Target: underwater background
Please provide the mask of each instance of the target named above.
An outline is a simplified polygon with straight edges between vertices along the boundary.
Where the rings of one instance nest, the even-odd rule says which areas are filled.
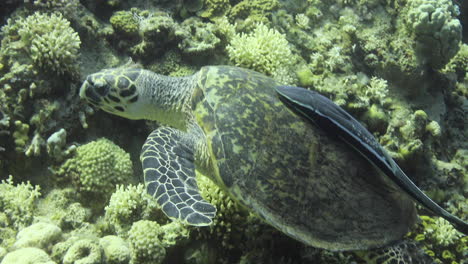
[[[164,75],[183,76],[193,74],[205,65],[234,65],[258,71],[282,83],[313,89],[327,96],[362,122],[422,190],[451,213],[466,220],[468,216],[468,142],[467,138],[468,82],[468,1],[431,0],[174,0],[2,0],[0,6],[0,264],[23,263],[157,263],[382,263],[382,259],[400,259],[402,263],[468,263],[468,238],[455,230],[449,223],[418,206],[419,222],[397,247],[403,253],[391,248],[354,252],[332,252],[306,246],[270,227],[235,203],[230,197],[202,175],[197,176],[202,195],[219,210],[212,226],[199,228],[169,221],[144,189],[139,154],[143,142],[157,124],[146,121],[133,121],[110,115],[87,104],[78,97],[79,87],[86,76],[104,68],[138,66]]]

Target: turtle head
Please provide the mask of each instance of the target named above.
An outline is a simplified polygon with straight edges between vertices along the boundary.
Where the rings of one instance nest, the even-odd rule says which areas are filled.
[[[93,74],[88,75],[80,89],[80,97],[90,103],[102,109],[107,112],[127,118],[132,119],[141,119],[141,114],[144,110],[140,109],[142,104],[139,102],[141,98],[136,82],[142,71],[138,69],[105,69]]]

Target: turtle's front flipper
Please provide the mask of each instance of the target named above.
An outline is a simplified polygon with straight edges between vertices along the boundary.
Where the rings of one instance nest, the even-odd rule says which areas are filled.
[[[468,234],[468,224],[462,220],[451,214],[442,208],[421,191],[402,170],[377,141],[372,134],[348,113],[332,101],[316,92],[299,87],[285,86],[277,86],[276,90],[281,101],[287,106],[299,115],[323,129],[331,135],[335,135],[353,148],[365,158],[382,171],[401,188],[414,199],[430,210],[452,223],[455,228],[466,235]]]
[[[148,137],[142,148],[140,157],[142,164],[147,192],[156,199],[163,211],[168,217],[179,219],[191,225],[200,226],[210,225],[216,212],[215,207],[203,199],[200,194],[196,183],[195,176],[194,153],[193,147],[182,132],[172,128],[166,127],[162,127],[153,131]]]

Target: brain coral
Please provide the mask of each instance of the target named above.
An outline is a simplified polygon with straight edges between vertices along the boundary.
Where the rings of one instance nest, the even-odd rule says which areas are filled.
[[[116,184],[121,184],[131,179],[133,173],[132,164],[129,154],[109,140],[102,138],[78,147],[74,156],[66,161],[60,168],[58,172],[59,175],[64,175],[71,178],[74,183],[78,186],[79,190],[91,192],[98,194],[108,194],[114,192]]]
[[[79,36],[70,26],[70,22],[63,18],[61,14],[47,14],[35,13],[27,17],[18,19],[15,23],[17,24],[17,33],[21,43],[19,44],[25,47],[30,57],[36,65],[42,68],[51,70],[57,73],[61,74],[72,71],[75,67],[81,42]],[[11,21],[9,21],[10,29],[16,28],[11,25]],[[11,31],[8,35],[12,35]]]

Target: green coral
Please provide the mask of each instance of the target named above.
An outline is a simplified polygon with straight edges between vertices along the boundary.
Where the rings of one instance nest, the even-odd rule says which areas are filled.
[[[29,247],[30,248],[24,248],[8,253],[3,259],[1,263],[4,264],[57,264],[52,261],[47,253],[41,249]]]
[[[188,237],[189,231],[184,225],[176,221],[170,223],[162,226],[156,222],[147,220],[141,220],[133,224],[129,232],[129,236],[128,240],[132,253],[131,263],[155,263],[153,264],[161,263],[166,254],[166,248],[175,245],[178,240]]]
[[[117,184],[121,184],[130,180],[133,174],[132,163],[130,159],[130,155],[111,141],[104,138],[93,141],[84,145],[77,147],[75,155],[69,159],[65,161],[63,165],[58,169],[58,174],[65,176],[73,181],[80,191],[83,191],[106,196],[112,192]]]
[[[421,244],[423,250],[429,255],[435,259],[436,263],[452,263],[454,264],[463,263],[463,259],[466,258],[466,253],[468,249],[468,237],[456,231],[450,223],[444,219],[440,218],[433,218],[425,215],[421,215],[422,225],[419,225],[417,231],[409,235]]]
[[[63,258],[63,264],[98,264],[102,263],[103,255],[102,249],[100,245],[95,241],[91,239],[82,239],[74,243],[67,251]]]
[[[216,35],[216,26],[212,23],[204,23],[201,19],[194,17],[187,19],[181,24],[181,26],[185,33],[181,41],[178,46],[184,53],[191,54],[197,54],[211,52],[215,49],[220,42],[220,39]]]
[[[217,211],[216,217],[213,220],[213,224],[207,229],[202,231],[201,235],[210,237],[212,239],[214,238],[219,241],[221,246],[225,249],[232,249],[237,246],[238,241],[235,240],[240,237],[237,235],[242,232],[243,226],[248,216],[248,213],[242,209],[238,203],[231,199],[229,195],[215,184],[209,179],[201,174],[197,173],[197,184],[204,199],[216,207]]]
[[[152,54],[158,54],[170,43],[176,40],[176,37],[184,33],[180,29],[180,27],[168,13],[164,11],[155,11],[141,10],[137,8],[133,8],[128,11],[118,11],[111,17],[110,21],[117,34],[117,44],[118,48],[127,50],[134,55],[143,57]]]
[[[424,235],[429,238],[435,239],[440,245],[445,246],[449,246],[454,244],[459,241],[459,240],[463,235],[456,230],[449,222],[442,218],[438,218],[434,219],[427,216],[421,216],[421,219],[423,219],[423,224],[425,228],[424,231]]]
[[[9,227],[18,230],[30,224],[33,220],[35,203],[40,195],[40,186],[33,186],[28,182],[15,185],[13,183],[13,179],[11,176],[6,180],[2,180],[0,184],[0,212],[3,212],[2,226]]]
[[[42,222],[38,222],[21,230],[16,237],[16,241],[12,247],[16,249],[28,247],[33,247],[40,248],[46,250],[50,247],[60,239],[62,234],[62,230],[57,226],[53,224]]]
[[[419,58],[423,63],[427,63],[437,69],[442,68],[458,51],[462,36],[462,27],[459,20],[455,17],[459,15],[459,8],[450,0],[418,0],[414,1],[410,1],[408,6],[409,10],[405,21],[408,29],[412,35],[416,42],[416,50]]]
[[[118,235],[125,236],[132,223],[138,220],[148,218],[149,216],[153,216],[157,214],[157,206],[153,198],[148,195],[143,184],[140,184],[136,186],[131,185],[126,187],[119,185],[111,197],[109,203],[105,208],[105,220]]]
[[[78,35],[70,26],[70,22],[64,18],[59,14],[47,14],[35,13],[25,18],[20,18],[14,21],[9,19],[7,26],[2,28],[3,35],[9,35],[2,44],[4,54],[13,54],[21,52],[25,50],[29,57],[35,65],[45,70],[51,70],[56,73],[63,74],[66,72],[75,72],[81,42]]]
[[[139,24],[134,13],[126,11],[118,11],[112,15],[110,19],[110,22],[112,26],[115,30],[125,34],[127,34],[131,36],[133,35],[137,35],[139,30]]]
[[[279,0],[244,0],[235,5],[232,9],[230,15],[235,18],[246,18],[250,16],[255,16],[264,17],[268,14],[275,10],[279,7]]]
[[[105,263],[110,264],[120,264],[129,263],[131,253],[129,247],[125,241],[121,237],[111,235],[103,237],[99,240],[99,243],[103,249],[104,253]]]
[[[16,131],[13,134],[14,142],[16,146],[15,149],[18,152],[23,152],[27,143],[29,140],[28,134],[29,130],[29,125],[21,122],[19,119],[14,122]]]
[[[201,10],[197,12],[197,15],[204,18],[209,18],[211,19],[216,17],[225,15],[230,10],[231,6],[229,2],[229,0],[203,0],[204,4],[202,9]]]
[[[273,76],[284,68],[291,67],[293,55],[289,46],[289,44],[285,36],[274,29],[269,28],[263,24],[257,24],[253,32],[246,34],[245,33],[237,34],[233,37],[226,49],[230,60],[237,66],[245,67],[251,69]]]

